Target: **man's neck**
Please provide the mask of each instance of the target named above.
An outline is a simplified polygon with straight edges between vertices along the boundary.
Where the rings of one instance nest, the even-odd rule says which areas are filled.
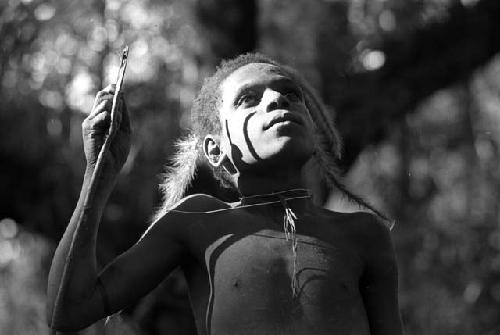
[[[278,178],[245,178],[244,185],[249,187],[244,189],[247,192],[242,194],[242,198],[237,206],[249,207],[248,209],[254,212],[267,217],[273,222],[278,222],[283,225],[283,215],[289,212],[295,219],[295,221],[304,219],[312,214],[315,206],[312,201],[312,194],[305,188],[303,184],[298,182],[292,183],[278,183]],[[297,182],[301,179],[295,179]]]
[[[242,197],[269,194],[295,189],[305,189],[306,186],[302,179],[300,171],[279,171],[279,173],[267,174],[250,174],[240,175],[237,181],[238,185],[238,189]]]

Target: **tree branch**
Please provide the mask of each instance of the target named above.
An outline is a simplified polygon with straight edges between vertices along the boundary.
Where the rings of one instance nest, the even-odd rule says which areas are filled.
[[[340,83],[335,83],[335,90],[328,102],[336,109],[337,124],[345,139],[345,149],[341,164],[346,170],[352,165],[362,150],[368,145],[379,142],[387,136],[390,126],[412,112],[420,102],[438,90],[470,77],[475,71],[494,57],[500,50],[500,2],[496,0],[480,0],[475,6],[467,8],[459,3],[450,8],[447,19],[427,25],[408,35],[386,40],[382,44],[380,49],[385,55],[386,60],[383,67],[375,71],[348,75],[340,78]]]

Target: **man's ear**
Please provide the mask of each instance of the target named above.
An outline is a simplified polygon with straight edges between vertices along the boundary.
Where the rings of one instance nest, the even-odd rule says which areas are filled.
[[[220,146],[218,137],[214,136],[210,134],[205,137],[203,143],[203,151],[210,164],[215,167],[220,166],[227,157],[225,153],[223,153]]]

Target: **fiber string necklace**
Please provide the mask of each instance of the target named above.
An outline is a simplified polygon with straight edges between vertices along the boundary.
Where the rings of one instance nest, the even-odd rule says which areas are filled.
[[[292,189],[283,191],[249,196],[240,197],[240,201],[241,199],[240,205],[236,205],[232,207],[226,208],[222,208],[213,210],[205,211],[189,211],[174,209],[169,209],[168,212],[180,213],[189,214],[207,214],[227,211],[232,210],[236,210],[244,208],[269,205],[269,204],[282,203],[280,196],[286,200],[300,199],[311,198],[311,192],[307,189]],[[272,198],[268,201],[246,204],[246,200],[253,198],[257,198],[260,197],[267,197]],[[279,199],[275,200],[270,200],[274,197]]]
[[[286,241],[290,240],[292,244],[293,262],[293,274],[291,284],[292,291],[293,297],[296,297],[298,292],[297,271],[297,249],[298,245],[296,235],[296,227],[295,220],[297,220],[297,217],[290,207],[288,205],[287,200],[283,196],[279,195],[280,200],[283,206],[285,211],[283,221],[283,227],[285,234]]]
[[[283,228],[286,240],[291,242],[291,246],[293,257],[293,273],[291,283],[292,294],[294,298],[297,297],[299,287],[297,277],[297,252],[298,244],[296,234],[296,222],[298,218],[289,205],[287,201],[288,200],[299,198],[310,198],[311,194],[309,190],[305,189],[293,189],[261,195],[255,195],[241,198],[242,202],[246,199],[255,198],[278,197],[278,201],[273,202],[280,202],[284,209],[283,222]]]
[[[298,188],[282,191],[255,195],[245,196],[240,198],[240,205],[232,207],[208,211],[195,212],[172,209],[171,212],[184,213],[212,213],[238,209],[250,207],[261,206],[278,203],[282,205],[284,210],[283,221],[283,228],[286,241],[290,241],[293,255],[293,273],[291,283],[292,294],[294,298],[297,296],[299,287],[297,277],[297,252],[298,244],[296,234],[296,222],[298,219],[296,215],[288,204],[288,200],[310,198],[312,193],[307,189]],[[257,199],[259,198],[270,198],[269,201],[260,202],[247,204],[246,202],[251,199]],[[274,198],[279,198],[276,200],[270,200]]]

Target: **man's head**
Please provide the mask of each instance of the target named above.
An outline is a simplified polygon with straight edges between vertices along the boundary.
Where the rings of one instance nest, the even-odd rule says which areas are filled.
[[[311,157],[314,151],[314,126],[308,110],[305,104],[304,95],[300,86],[276,65],[265,63],[250,63],[239,68],[230,74],[221,84],[219,88],[219,95],[218,112],[221,129],[220,133],[204,135],[203,150],[211,165],[215,167],[223,166],[228,173],[266,172],[269,168],[277,164],[282,165],[293,165],[300,169],[305,162]]]
[[[200,140],[200,155],[205,155],[212,166],[215,176],[227,186],[235,186],[233,178],[234,174],[250,169],[266,169],[277,163],[303,165],[315,153],[321,152],[338,157],[340,150],[340,141],[337,133],[323,107],[307,83],[293,70],[259,54],[247,54],[222,63],[213,76],[206,80],[192,108],[193,131]]]

